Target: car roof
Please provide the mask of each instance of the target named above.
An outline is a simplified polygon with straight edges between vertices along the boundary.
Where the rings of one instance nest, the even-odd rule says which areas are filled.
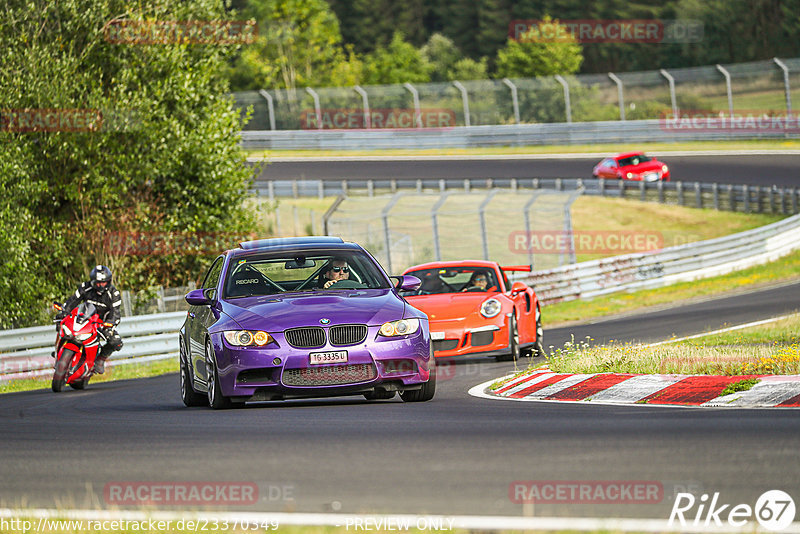
[[[305,236],[303,237],[275,238],[249,241],[240,243],[239,248],[227,251],[232,257],[236,257],[267,252],[307,251],[330,250],[363,250],[358,244],[350,242],[344,242],[340,237],[324,236]]]
[[[640,155],[644,155],[644,152],[640,151],[636,151],[634,152],[629,152],[617,154],[614,158],[615,159],[619,159],[634,156]]]
[[[407,269],[404,271],[424,269],[441,268],[464,267],[471,267],[494,268],[498,267],[497,262],[482,260],[464,260],[460,261],[447,261],[431,262],[414,266]]]

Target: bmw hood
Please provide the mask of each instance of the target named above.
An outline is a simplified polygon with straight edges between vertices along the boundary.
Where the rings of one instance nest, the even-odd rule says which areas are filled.
[[[332,291],[241,298],[224,302],[224,311],[234,319],[242,328],[275,332],[302,326],[330,326],[340,324],[364,324],[372,326],[380,325],[385,322],[403,318],[405,303],[390,290],[338,290]]]

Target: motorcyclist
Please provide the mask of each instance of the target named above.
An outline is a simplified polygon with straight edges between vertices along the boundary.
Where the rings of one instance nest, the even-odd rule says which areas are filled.
[[[62,310],[55,318],[59,321],[83,302],[88,302],[94,305],[101,320],[114,326],[107,328],[100,328],[100,334],[106,340],[94,362],[93,373],[104,374],[104,364],[112,352],[120,350],[123,344],[121,338],[115,329],[120,320],[121,294],[111,283],[112,279],[112,271],[104,265],[96,265],[91,271],[89,281],[82,283],[73,295],[68,298]]]

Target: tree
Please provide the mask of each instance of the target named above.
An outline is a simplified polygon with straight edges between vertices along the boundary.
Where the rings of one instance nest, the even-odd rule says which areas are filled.
[[[362,67],[360,61],[351,50],[344,48],[338,20],[324,0],[253,0],[243,14],[258,21],[259,33],[255,43],[245,48],[233,66],[230,74],[234,90],[283,88],[291,91],[298,87],[339,85],[357,80]]]
[[[505,47],[498,51],[496,65],[497,77],[532,77],[576,73],[580,67],[583,58],[581,48],[565,27],[559,25],[548,17],[544,17],[543,24],[553,24],[550,29],[557,38],[553,39],[546,35],[540,35],[534,27],[518,40],[509,39]]]
[[[154,29],[153,21],[222,20],[224,13],[216,0],[202,0],[180,3],[158,0],[144,7],[119,0],[65,0],[31,9],[25,0],[12,0],[0,15],[0,47],[4,52],[4,66],[0,73],[0,107],[5,113],[0,129],[0,239],[6,262],[0,270],[0,328],[23,326],[43,320],[48,300],[69,294],[97,262],[111,265],[120,289],[141,289],[155,284],[182,285],[200,276],[209,256],[253,229],[251,216],[241,207],[252,176],[238,143],[241,120],[227,95],[228,85],[220,73],[235,45],[205,44],[144,44],[135,38],[121,43],[108,38],[110,20]],[[178,247],[155,249],[155,241],[182,241]],[[133,255],[129,248],[135,235],[147,237]],[[205,243],[196,242],[195,236],[201,232],[212,238]]]
[[[364,60],[365,66],[365,83],[372,84],[388,84],[409,82],[416,83],[422,83],[430,81],[431,65],[419,50],[404,40],[402,33],[395,32],[391,41],[387,47],[379,47],[372,53],[367,55]]]

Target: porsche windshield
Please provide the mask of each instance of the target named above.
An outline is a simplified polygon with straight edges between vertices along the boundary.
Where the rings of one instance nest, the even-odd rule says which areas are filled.
[[[271,295],[291,292],[360,289],[382,289],[391,287],[384,275],[374,261],[365,254],[349,250],[331,252],[298,252],[241,257],[232,259],[227,272],[224,289],[225,298],[236,298],[263,295]]]
[[[631,166],[639,165],[639,164],[651,161],[651,158],[647,156],[642,154],[619,159],[618,163],[620,167]]]
[[[417,290],[400,292],[403,296],[424,295],[450,293],[485,292],[497,291],[498,286],[494,270],[489,268],[481,267],[468,267],[423,269],[405,273],[419,278],[422,282]]]

